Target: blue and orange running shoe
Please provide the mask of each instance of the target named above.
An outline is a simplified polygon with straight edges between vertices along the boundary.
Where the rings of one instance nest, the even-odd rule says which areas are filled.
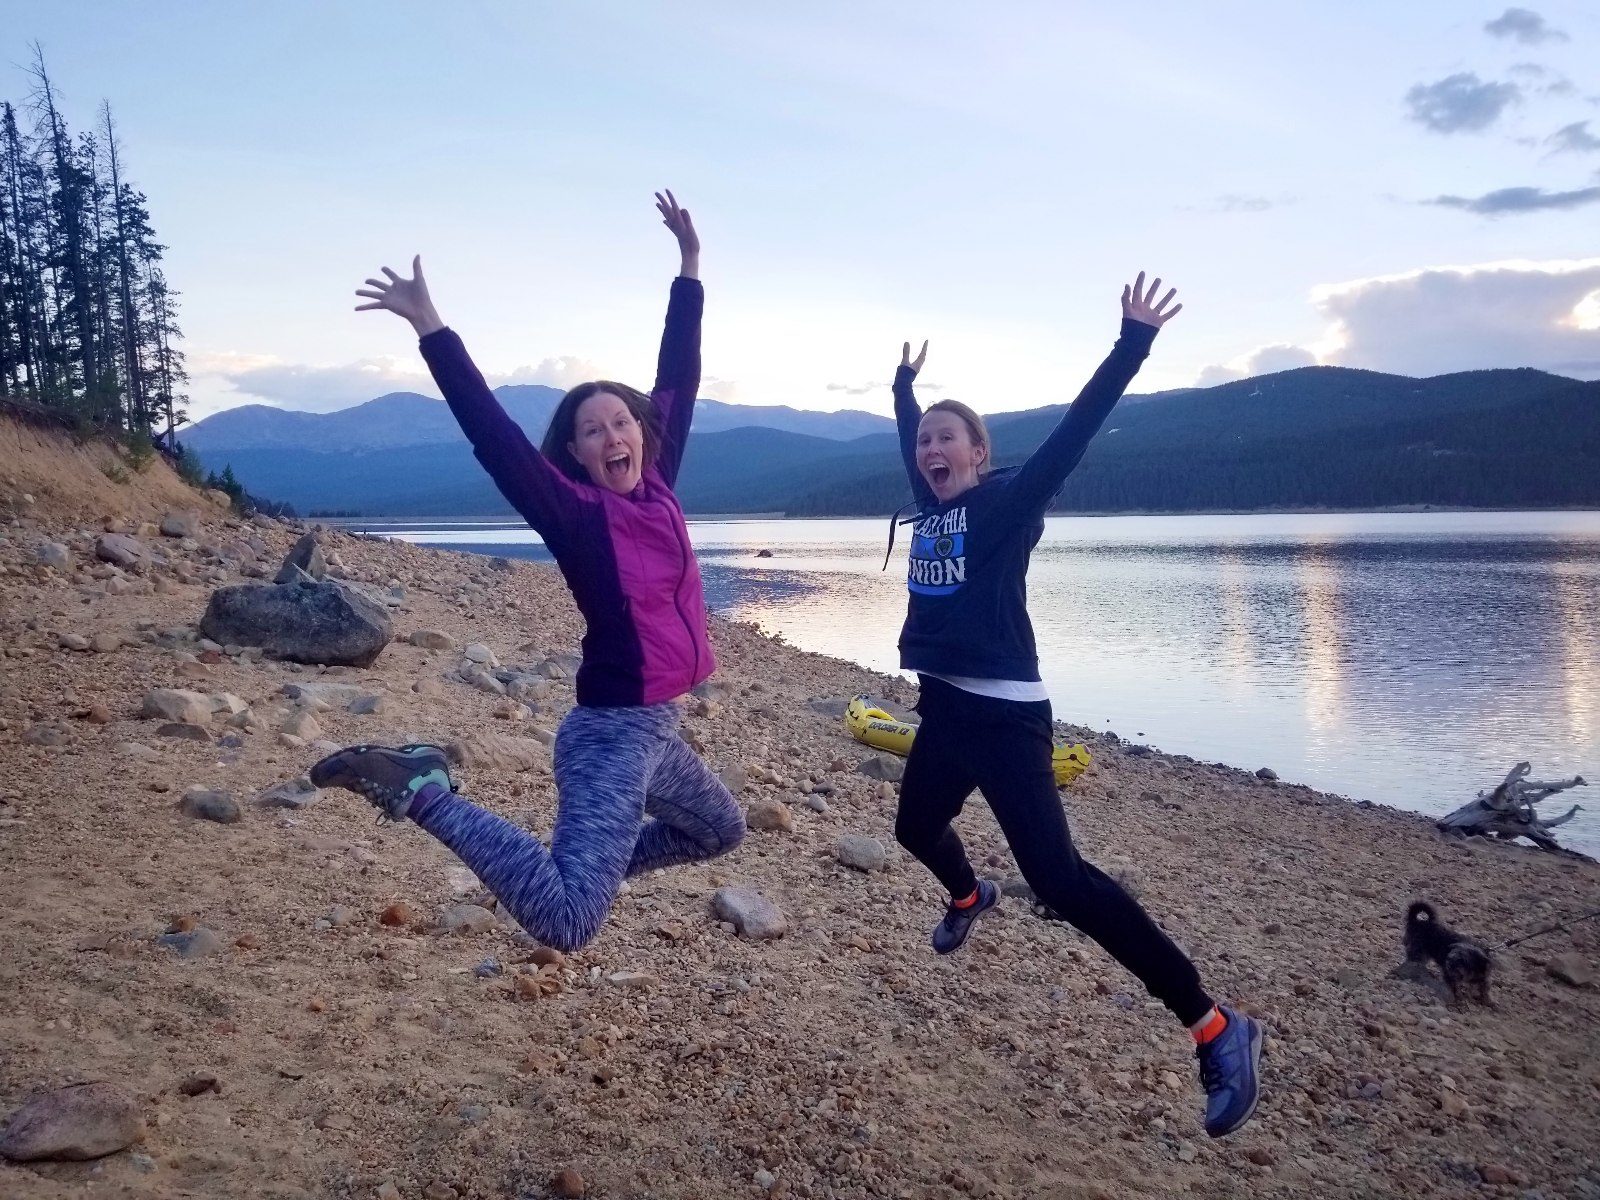
[[[1248,1121],[1255,1111],[1260,1096],[1259,1063],[1263,1042],[1263,1028],[1257,1020],[1220,1005],[1219,1010],[1228,1022],[1225,1029],[1210,1041],[1196,1047],[1201,1081],[1207,1093],[1205,1128],[1210,1137],[1221,1138],[1236,1131]]]
[[[952,904],[948,906],[945,916],[932,933],[932,945],[937,954],[946,955],[955,951],[965,942],[979,916],[998,904],[1001,897],[1001,888],[991,880],[979,878],[977,886],[977,899],[970,905],[964,908]]]

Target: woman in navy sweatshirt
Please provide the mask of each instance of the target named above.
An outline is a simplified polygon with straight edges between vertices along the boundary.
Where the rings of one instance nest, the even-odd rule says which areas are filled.
[[[480,461],[503,494],[541,535],[570,587],[587,624],[576,682],[577,704],[559,726],[552,759],[559,803],[550,845],[455,793],[442,750],[428,745],[348,747],[316,763],[310,777],[320,787],[344,787],[364,795],[394,821],[408,817],[456,852],[529,933],[560,950],[574,950],[596,936],[625,877],[650,869],[713,857],[738,846],[745,832],[743,817],[727,789],[678,735],[678,698],[715,671],[699,571],[673,485],[684,451],[700,376],[699,240],[690,217],[669,192],[655,197],[664,222],[680,244],[682,269],[672,285],[654,390],[648,396],[623,384],[602,380],[574,387],[559,403],[540,447],[535,447],[495,398],[457,335],[438,318],[417,258],[410,280],[384,267],[385,279],[368,279],[360,309],[390,311],[411,322],[431,372]]]
[[[1025,878],[1042,901],[1105,948],[1177,1016],[1193,1034],[1207,1098],[1206,1131],[1216,1138],[1240,1128],[1255,1110],[1262,1029],[1252,1017],[1212,1003],[1192,963],[1121,886],[1077,854],[1052,775],[1052,714],[1026,609],[1025,578],[1031,552],[1043,533],[1046,509],[1143,362],[1161,326],[1180,311],[1171,289],[1158,300],[1159,278],[1146,289],[1143,272],[1123,293],[1121,337],[1057,426],[1020,468],[991,472],[991,447],[982,419],[965,404],[941,400],[922,413],[912,389],[928,346],[912,362],[907,342],[894,383],[895,412],[904,462],[920,511],[914,523],[908,574],[909,606],[900,641],[901,667],[919,673],[921,723],[906,765],[896,825],[897,839],[936,875],[952,899],[932,938],[935,952],[948,955],[963,944],[977,918],[1000,901],[994,882],[977,878],[951,822],[976,787],[991,807]]]

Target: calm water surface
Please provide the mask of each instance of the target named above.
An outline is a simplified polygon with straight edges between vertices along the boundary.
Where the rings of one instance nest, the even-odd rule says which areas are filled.
[[[1519,758],[1532,761],[1537,778],[1584,774],[1600,783],[1600,513],[1377,514],[1050,518],[1027,581],[1042,670],[1057,717],[1209,761],[1274,768],[1284,780],[1432,814],[1448,811],[1497,781]],[[791,644],[896,672],[895,644],[905,607],[905,530],[883,572],[887,520],[789,521],[696,522],[690,526],[713,609],[783,634]],[[507,522],[364,522],[362,527],[415,542],[531,558],[549,558],[531,531]],[[1588,809],[1562,830],[1564,844],[1600,854],[1600,792],[1581,787],[1565,794]]]

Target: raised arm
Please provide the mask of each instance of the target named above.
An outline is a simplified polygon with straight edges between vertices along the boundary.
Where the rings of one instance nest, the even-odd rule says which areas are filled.
[[[673,281],[652,397],[661,427],[662,447],[656,466],[669,486],[675,482],[687,443],[701,371],[700,341],[704,291],[698,277],[700,242],[688,210],[681,208],[670,190],[656,194],[657,207],[665,224],[678,240],[681,257],[680,275]]]
[[[357,311],[388,310],[406,319],[416,332],[425,362],[479,459],[503,495],[545,538],[559,537],[576,499],[576,486],[548,462],[501,406],[467,353],[461,339],[441,321],[431,299],[418,255],[413,262],[413,277],[408,280],[384,266],[384,280],[369,278],[356,294],[372,301],[358,306]]]
[[[918,431],[922,413],[914,394],[913,384],[926,359],[928,344],[926,340],[915,360],[910,359],[910,342],[903,343],[902,362],[896,372],[893,386],[894,408],[897,429],[902,457],[914,498],[920,507],[927,507],[935,503],[935,497],[918,469],[916,448]]]
[[[1142,365],[1161,326],[1182,310],[1182,304],[1167,308],[1176,293],[1172,288],[1158,302],[1154,301],[1162,281],[1158,278],[1146,290],[1144,272],[1140,272],[1134,284],[1124,288],[1122,299],[1123,317],[1120,336],[1109,354],[1073,402],[1063,418],[1007,485],[1005,503],[1018,509],[1043,511],[1055,496]]]

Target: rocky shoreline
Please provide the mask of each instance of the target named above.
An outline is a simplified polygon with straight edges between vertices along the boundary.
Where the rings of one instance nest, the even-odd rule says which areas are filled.
[[[997,828],[978,802],[962,818],[976,860],[1014,894],[950,961],[926,949],[942,901],[934,881],[893,842],[894,767],[847,737],[836,714],[842,699],[866,690],[903,712],[915,698],[907,683],[789,647],[743,625],[713,622],[721,672],[686,708],[684,731],[748,806],[753,833],[731,858],[634,880],[599,939],[571,957],[537,946],[504,920],[455,859],[412,826],[377,826],[366,803],[298,780],[325,742],[427,740],[451,744],[470,797],[543,832],[553,817],[548,738],[568,707],[580,625],[555,569],[325,532],[326,567],[388,610],[396,636],[368,667],[315,668],[204,639],[198,627],[215,588],[271,578],[301,531],[272,521],[243,522],[196,498],[197,511],[84,517],[12,496],[0,532],[0,739],[11,767],[0,785],[0,991],[8,1011],[0,1080],[1,1153],[29,1097],[90,1081],[118,1090],[127,1148],[87,1161],[0,1161],[0,1195],[24,1197],[234,1195],[387,1197],[1090,1197],[1447,1196],[1600,1197],[1600,1026],[1591,966],[1600,956],[1600,921],[1531,942],[1498,956],[1492,1009],[1451,1010],[1428,984],[1392,977],[1405,902],[1426,895],[1460,926],[1493,943],[1600,904],[1600,866],[1575,858],[1442,838],[1427,819],[1061,727],[1096,757],[1065,798],[1085,854],[1126,881],[1199,962],[1210,987],[1268,1021],[1267,1097],[1255,1123],[1225,1144],[1205,1139],[1187,1039],[1094,944],[1032,913]],[[774,911],[739,912],[728,895],[753,896]]]

